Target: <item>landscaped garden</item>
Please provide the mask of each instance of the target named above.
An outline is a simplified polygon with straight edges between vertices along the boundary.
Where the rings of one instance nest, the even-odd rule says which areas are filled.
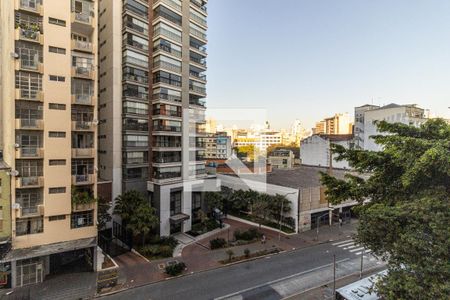
[[[229,188],[223,187],[221,192],[207,192],[205,199],[208,207],[215,207],[220,209],[226,214],[228,214],[251,221],[260,225],[264,225],[272,228],[279,229],[281,219],[281,230],[287,233],[295,233],[295,220],[291,217],[284,216],[292,211],[291,203],[285,196],[277,194],[271,195],[251,190],[246,191],[240,190],[235,191]]]

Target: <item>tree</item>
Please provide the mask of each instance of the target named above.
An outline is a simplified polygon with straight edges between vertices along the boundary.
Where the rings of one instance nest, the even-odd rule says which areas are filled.
[[[231,262],[232,259],[234,254],[233,250],[229,249],[225,251],[227,252],[226,253],[228,257],[228,261]]]
[[[205,195],[205,201],[209,210],[211,210],[215,208],[222,210],[223,206],[223,198],[221,194],[221,192],[206,192]]]
[[[449,258],[450,240],[449,228],[450,217],[450,126],[442,118],[428,121],[419,127],[408,126],[403,124],[390,124],[384,121],[378,123],[378,130],[384,134],[373,137],[376,142],[384,147],[382,151],[374,152],[355,149],[345,149],[341,146],[333,145],[332,150],[340,160],[345,159],[360,175],[347,175],[345,179],[340,180],[326,174],[322,174],[322,182],[327,187],[326,194],[331,203],[336,204],[349,199],[357,200],[359,204],[357,210],[360,216],[357,239],[360,243],[388,261],[388,275],[377,283],[378,294],[384,299],[446,299],[450,293],[450,262]]]
[[[269,207],[269,203],[271,198],[270,195],[264,193],[260,193],[254,202],[252,206],[252,213],[260,218],[258,220],[259,228],[261,228],[261,219],[265,220],[266,219],[267,209]]]
[[[247,158],[249,161],[253,161],[255,158],[256,149],[254,145],[244,145],[246,146],[241,146],[237,148],[237,156],[240,158]]]
[[[136,209],[142,204],[147,202],[143,197],[142,194],[134,190],[130,190],[119,196],[115,199],[115,204],[113,214],[118,215],[121,217],[123,223],[127,223],[135,213]]]
[[[283,195],[277,194],[273,196],[269,196],[271,197],[268,208],[268,213],[270,214],[272,218],[276,220],[280,220],[280,213],[282,212],[283,215],[289,213],[291,210],[291,202]]]
[[[134,236],[141,235],[142,241],[142,246],[146,245],[145,244],[145,238],[147,234],[159,224],[159,220],[155,213],[155,209],[151,207],[146,203],[142,203],[135,209],[134,213],[130,217],[126,225],[128,229],[132,231]]]
[[[102,199],[101,198],[99,202],[98,200],[98,230],[101,231],[107,228],[106,227],[106,226],[112,219],[110,212],[111,206],[111,202],[107,202]]]

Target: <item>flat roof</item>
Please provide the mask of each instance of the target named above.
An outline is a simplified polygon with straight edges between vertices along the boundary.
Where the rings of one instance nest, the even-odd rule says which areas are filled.
[[[302,165],[302,166],[291,169],[273,169],[271,173],[267,173],[267,183],[296,189],[301,188],[306,188],[317,187],[322,185],[320,181],[320,172],[328,172],[329,168],[322,167],[306,166]],[[356,174],[350,170],[334,169],[332,171],[332,175],[342,180],[346,174]]]
[[[380,272],[369,277],[364,278],[360,280],[338,289],[335,291],[346,299],[353,300],[378,300],[379,298],[376,292],[370,292],[370,290],[379,279],[381,277],[387,274],[386,270]]]

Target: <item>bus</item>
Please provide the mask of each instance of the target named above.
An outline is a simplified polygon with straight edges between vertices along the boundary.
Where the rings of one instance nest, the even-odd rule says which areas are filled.
[[[336,300],[378,300],[380,299],[375,291],[370,292],[372,288],[379,279],[387,274],[387,270],[385,270],[370,276],[362,279],[340,288],[336,290]]]

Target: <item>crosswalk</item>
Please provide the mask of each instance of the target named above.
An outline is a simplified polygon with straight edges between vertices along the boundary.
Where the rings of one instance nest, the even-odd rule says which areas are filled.
[[[371,250],[370,249],[366,249],[362,246],[358,244],[352,239],[348,239],[348,240],[341,241],[334,243],[331,244],[334,246],[340,248],[344,250],[348,250],[349,252],[354,254],[357,255],[367,254],[371,253]]]

